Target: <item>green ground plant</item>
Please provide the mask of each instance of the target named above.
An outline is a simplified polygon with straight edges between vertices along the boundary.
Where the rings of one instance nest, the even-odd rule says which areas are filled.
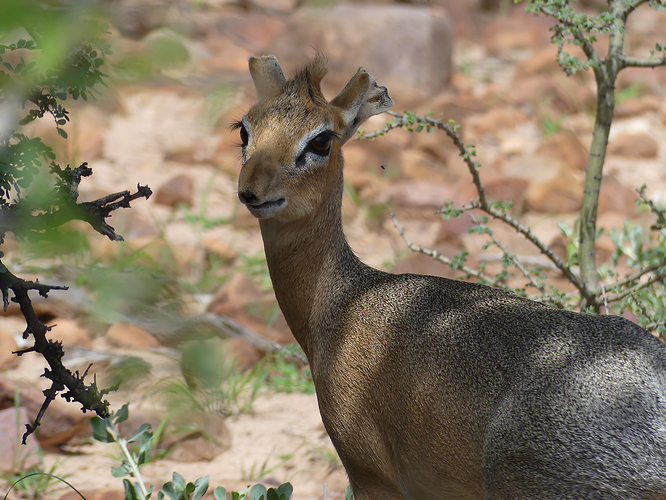
[[[172,476],[172,480],[164,483],[158,491],[153,484],[149,487],[145,484],[140,471],[141,466],[150,460],[152,447],[155,443],[155,437],[149,424],[143,424],[136,435],[128,439],[122,437],[117,430],[117,426],[129,418],[129,406],[126,404],[105,420],[95,416],[91,421],[94,439],[104,443],[114,443],[119,448],[121,455],[121,462],[119,466],[112,467],[111,471],[114,477],[123,478],[123,483],[125,494],[125,500],[147,500],[154,498],[161,500],[168,498],[172,500],[199,500],[205,496],[209,488],[209,476],[197,478],[194,482],[186,482],[184,478],[175,471]],[[275,488],[267,488],[260,484],[237,491],[230,492],[231,500],[288,500],[291,496],[293,489],[290,483],[285,483]],[[213,489],[213,497],[217,500],[227,500],[227,493],[224,487],[219,486]],[[132,478],[133,482],[125,476]]]

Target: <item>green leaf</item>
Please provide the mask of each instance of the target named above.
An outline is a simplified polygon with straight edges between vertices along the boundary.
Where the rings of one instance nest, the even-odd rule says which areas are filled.
[[[179,473],[175,472],[173,472],[172,479],[177,488],[183,491],[185,491],[186,487],[186,484],[184,478]]]
[[[216,500],[227,500],[226,489],[220,486],[219,486],[214,489],[213,495]]]
[[[114,438],[109,432],[107,428],[107,422],[99,417],[93,416],[91,419],[90,424],[93,430],[93,437],[94,439],[104,443],[108,443],[115,442]]]
[[[132,483],[128,479],[124,479],[123,482],[125,493],[125,500],[142,500],[142,495],[137,495],[137,491]]]
[[[345,500],[354,500],[354,497],[352,489],[350,485],[348,485],[345,490]]]
[[[63,129],[60,128],[56,128],[57,132],[62,138],[67,139],[68,135]]]
[[[250,500],[266,500],[267,491],[266,487],[261,484],[255,484],[257,485],[253,486],[250,492]]]
[[[123,477],[129,474],[130,471],[128,469],[124,463],[120,466],[116,467],[111,467],[111,470],[113,477]]]
[[[145,429],[139,431],[141,436],[140,440],[139,453],[137,461],[139,466],[149,461],[152,443],[153,441],[151,432],[145,432],[150,428],[150,424],[143,424],[142,429],[145,425]]]
[[[119,424],[126,421],[129,416],[129,412],[128,403],[126,403],[114,414],[113,419],[115,424]]]
[[[168,482],[163,485],[162,490],[167,496],[173,500],[183,500],[183,496],[179,493],[184,493],[184,488],[177,490],[173,482]]]
[[[192,495],[191,500],[198,500],[202,498],[208,490],[209,482],[209,477],[208,475],[204,477],[197,479],[194,484],[195,488]]]
[[[151,439],[152,438],[151,425],[147,423],[143,423],[137,432],[133,437],[127,441],[131,443],[137,441],[138,439],[143,437],[146,433],[150,434]]]
[[[293,492],[293,487],[291,483],[287,482],[278,486],[277,490],[280,495],[280,498],[289,499],[291,496]]]

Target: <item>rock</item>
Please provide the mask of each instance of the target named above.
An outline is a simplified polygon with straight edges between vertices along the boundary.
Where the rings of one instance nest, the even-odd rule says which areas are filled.
[[[437,183],[445,183],[447,180],[445,164],[426,152],[415,149],[406,149],[400,153],[398,162],[401,168],[402,174],[411,180],[426,180]]]
[[[588,152],[574,135],[566,132],[557,132],[555,134],[545,137],[535,152],[539,155],[558,160],[559,164],[566,169],[570,169],[574,171],[585,171],[587,166],[588,156]]]
[[[231,446],[231,435],[223,416],[215,413],[183,409],[179,409],[171,415],[156,449],[163,451],[173,448],[168,457],[173,460],[184,462],[210,461],[221,454]],[[128,420],[119,425],[119,433],[126,438],[130,438],[135,435],[143,423],[149,423],[154,431],[160,426],[163,420],[169,416],[169,412],[162,410],[148,410],[131,408]]]
[[[223,350],[227,359],[233,360],[235,369],[242,371],[250,370],[260,361],[263,356],[259,350],[240,339],[235,338],[223,339]]]
[[[90,336],[86,330],[82,328],[76,320],[60,318],[56,318],[46,323],[46,327],[52,327],[52,330],[46,335],[53,340],[58,340],[62,342],[64,346],[75,346],[89,348],[92,346],[92,341]]]
[[[447,244],[459,247],[460,248],[462,244],[461,236],[467,234],[469,228],[473,227],[473,223],[468,215],[464,215],[461,217],[453,217],[447,220],[442,220],[439,224],[439,229],[435,241],[436,245]]]
[[[636,133],[634,134],[624,133],[610,140],[608,147],[608,154],[632,158],[656,158],[658,154],[658,145],[655,139],[645,133]]]
[[[311,48],[315,47],[328,56],[330,73],[327,78],[330,85],[340,90],[361,64],[393,93],[404,92],[410,95],[416,93],[427,97],[447,86],[451,77],[452,66],[453,25],[443,8],[411,5],[367,5],[351,3],[344,3],[326,7],[303,7],[289,18],[284,28],[276,37],[272,49],[287,72],[312,57]]]
[[[58,447],[66,443],[74,437],[90,434],[89,420],[91,415],[82,413],[78,403],[67,403],[58,397],[50,404],[47,412],[36,431],[35,436],[42,447],[47,448]],[[20,382],[20,406],[27,410],[26,419],[21,421],[21,430],[25,424],[32,421],[37,415],[44,401],[44,396],[41,390],[27,382]],[[14,408],[15,404],[15,396],[18,383],[8,379],[0,378],[0,409]]]
[[[510,16],[498,16],[487,25],[483,34],[482,39],[484,45],[487,51],[492,54],[500,54],[509,50],[531,48],[547,43],[549,37],[548,26],[548,21],[545,21],[543,17],[538,18],[532,15],[514,10]]]
[[[204,252],[204,258],[209,266],[214,260],[225,262],[230,262],[237,258],[238,252],[232,248],[219,238],[212,236],[207,236],[202,240],[202,245]]]
[[[25,407],[19,407],[17,416],[17,408],[7,408],[0,411],[0,471],[5,474],[10,474],[28,470],[33,467],[38,467],[41,463],[38,446],[35,439],[28,439],[26,445],[22,445],[22,436],[24,432],[24,428],[23,423],[29,421],[28,413]]]
[[[388,187],[384,195],[397,205],[408,206],[420,208],[431,208],[435,209],[442,208],[446,202],[459,202],[463,200],[460,197],[459,192],[452,187],[441,184],[437,184],[424,180],[397,182]]]
[[[639,197],[637,192],[622,185],[615,180],[607,176],[603,179],[600,191],[598,210],[598,216],[607,212],[618,212],[624,214],[624,218],[631,218],[636,215],[637,211],[635,200]]]
[[[528,187],[526,194],[526,209],[542,213],[567,213],[579,211],[581,206],[583,180],[568,170],[560,170],[558,175],[546,182],[534,184]]]
[[[501,131],[514,128],[519,124],[528,120],[528,115],[523,111],[514,108],[497,106],[492,108],[488,111],[475,119],[474,128],[475,132],[480,136],[487,134],[496,134]]]
[[[174,177],[158,188],[156,195],[156,203],[171,207],[176,207],[177,205],[184,204],[191,207],[193,203],[194,191],[194,182],[188,175],[182,174]]]
[[[207,311],[214,312],[220,304],[232,301],[237,302],[242,304],[254,302],[258,300],[262,297],[262,293],[258,285],[251,280],[243,272],[237,272],[230,277],[215,294],[207,307]]]
[[[160,344],[156,337],[142,329],[133,325],[125,323],[116,323],[111,325],[105,334],[105,338],[113,345],[117,347],[123,347],[143,349],[156,348],[160,346]]]
[[[524,211],[525,199],[525,194],[529,184],[528,180],[516,177],[499,177],[483,183],[487,199],[492,200],[505,201],[509,201],[513,202],[513,206],[508,212],[514,214],[519,214]],[[475,187],[473,193],[470,193],[470,197],[478,195]]]
[[[4,370],[16,368],[20,363],[20,358],[15,354],[13,352],[18,350],[19,347],[13,334],[3,329],[0,329],[0,369]]]
[[[276,36],[284,26],[284,20],[278,17],[256,12],[249,12],[242,15],[234,16],[227,16],[219,23],[219,33],[223,33],[227,37],[235,42],[236,46],[247,48],[256,54],[270,53],[269,47]],[[245,58],[243,71],[247,69],[247,58]]]

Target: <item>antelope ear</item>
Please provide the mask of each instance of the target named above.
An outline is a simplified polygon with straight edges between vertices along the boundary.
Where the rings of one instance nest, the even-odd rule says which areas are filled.
[[[285,77],[278,61],[274,55],[258,57],[249,57],[249,70],[257,91],[259,102],[264,101],[276,96],[282,89],[286,81]]]
[[[378,86],[375,79],[361,66],[356,74],[349,81],[343,89],[329,104],[339,109],[342,118],[341,139],[343,143],[352,137],[360,125],[370,117],[388,110],[393,106],[393,101],[389,96],[386,87]]]

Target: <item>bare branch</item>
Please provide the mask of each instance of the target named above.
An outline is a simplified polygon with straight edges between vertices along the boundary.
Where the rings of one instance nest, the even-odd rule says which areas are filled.
[[[520,271],[541,294],[545,296],[546,292],[544,286],[536,281],[528,269],[518,260],[516,255],[509,251],[507,247],[498,240],[493,231],[480,221],[474,214],[470,214],[474,223],[483,228],[493,242],[503,253],[503,258],[508,258],[514,266],[520,270]]]
[[[502,284],[500,281],[493,278],[480,271],[470,268],[451,259],[443,255],[438,250],[431,250],[414,244],[407,236],[404,229],[399,223],[395,214],[391,213],[390,215],[393,220],[395,226],[410,250],[426,255],[437,261],[447,265],[453,269],[462,271],[468,275],[475,277],[481,280],[486,284],[490,284],[497,287],[509,290],[509,288]]]
[[[52,286],[24,280],[15,276],[0,262],[1,269],[0,276],[0,288],[3,294],[3,302],[8,305],[8,291],[12,290],[14,296],[11,300],[19,304],[22,313],[26,321],[26,328],[23,334],[24,339],[33,334],[34,343],[32,347],[14,352],[19,356],[31,352],[40,353],[49,364],[50,369],[45,369],[43,376],[52,382],[51,387],[44,391],[45,400],[38,414],[32,424],[27,424],[23,439],[24,445],[27,438],[39,425],[46,410],[58,393],[62,393],[62,397],[69,401],[73,400],[82,404],[82,411],[90,410],[96,412],[100,417],[105,418],[109,415],[109,403],[102,398],[109,392],[97,388],[96,381],[89,385],[84,384],[84,376],[80,376],[78,372],[74,374],[63,365],[62,360],[64,353],[61,342],[47,339],[46,334],[50,329],[39,320],[33,308],[28,291],[37,290],[45,298],[51,290],[67,290],[66,286]]]
[[[659,59],[651,58],[640,58],[623,55],[622,59],[623,67],[636,67],[653,68],[666,65],[666,54]]]
[[[502,221],[512,227],[538,248],[541,253],[545,255],[580,292],[584,296],[590,295],[585,285],[578,276],[574,274],[570,267],[530,230],[516,219],[508,215],[505,211],[499,210],[490,204],[486,197],[485,190],[482,184],[478,168],[480,164],[472,159],[476,153],[472,146],[465,145],[460,136],[454,128],[441,120],[417,115],[388,112],[396,118],[384,128],[372,134],[366,134],[365,138],[373,138],[381,135],[393,129],[410,126],[414,123],[410,120],[442,130],[450,137],[460,153],[472,176],[473,182],[477,190],[479,199],[471,203],[468,208],[477,208]]]

